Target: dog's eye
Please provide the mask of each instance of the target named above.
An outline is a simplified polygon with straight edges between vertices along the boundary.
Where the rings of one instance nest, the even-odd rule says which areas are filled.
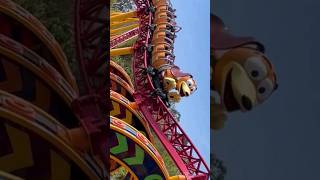
[[[190,88],[190,92],[192,93],[196,91],[197,89],[197,87],[195,83],[192,79],[188,79],[186,82],[189,88]]]
[[[259,99],[259,100],[263,101],[267,99],[271,94],[272,93],[274,88],[274,83],[273,85],[272,81],[268,78],[264,80],[257,86],[257,95]]]
[[[193,93],[198,89],[195,87],[193,87],[190,89],[191,93]]]
[[[187,85],[190,87],[192,87],[194,83],[192,83],[194,82],[190,79],[187,80]]]
[[[251,79],[258,81],[264,79],[266,77],[267,73],[267,68],[263,61],[262,57],[256,56],[248,58],[244,64],[244,67],[246,70]]]

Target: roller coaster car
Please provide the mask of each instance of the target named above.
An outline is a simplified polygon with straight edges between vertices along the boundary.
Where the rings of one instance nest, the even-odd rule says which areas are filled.
[[[153,61],[152,66],[158,69],[160,68],[158,67],[164,64],[173,64],[175,57],[175,55],[174,55],[171,47],[170,46],[168,47],[165,45],[156,45],[152,53],[152,58],[156,61]]]
[[[173,64],[174,62],[175,56],[173,53],[173,42],[170,38],[166,39],[167,38],[164,33],[158,36],[157,37],[158,33],[156,33],[156,35],[153,39],[153,44],[155,44],[153,50],[152,54],[152,58],[154,61],[152,62],[152,66],[157,69],[160,69],[162,65]]]
[[[178,27],[175,21],[168,19],[162,18],[158,18],[160,19],[156,19],[153,21],[157,24],[156,25],[154,29],[155,32],[167,32],[164,30],[167,30],[172,33],[177,32]]]
[[[163,6],[170,7],[172,9],[170,5],[169,5],[167,0],[152,0],[152,2],[154,6],[154,7],[158,8],[157,7]]]
[[[171,17],[165,16],[167,17],[156,17],[154,21],[156,24],[157,22],[157,29],[166,29],[171,31],[172,32],[176,32],[180,30],[181,28],[177,26],[177,24],[175,20],[170,18]]]
[[[155,21],[157,25],[162,24],[162,25],[164,24],[170,27],[167,27],[173,31],[173,32],[176,31],[175,26],[176,28],[176,24],[175,20],[176,16],[172,10],[172,8],[167,8],[170,6],[166,5],[161,5],[156,7],[156,11],[154,15],[154,23]]]
[[[173,49],[173,40],[172,40],[169,38],[165,36],[165,34],[161,35],[160,35],[156,37],[154,36],[152,40],[152,44],[162,44],[168,46],[166,47],[171,47],[168,49]]]
[[[162,8],[164,9],[159,9],[155,14],[155,20],[162,18],[166,19],[169,22],[175,23],[175,18],[177,17],[172,11],[171,13],[168,9]]]
[[[175,32],[176,23],[171,21],[169,21],[166,19],[159,19],[154,21],[158,24],[157,25],[156,30],[162,30],[166,29],[170,31],[168,32]]]
[[[169,102],[180,102],[181,97],[188,96],[193,93],[196,89],[196,84],[191,75],[186,73],[183,73],[178,67],[174,65],[175,56],[173,52],[173,46],[175,38],[177,37],[176,34],[181,28],[178,27],[175,21],[176,16],[175,13],[175,9],[172,8],[170,2],[164,0],[154,1],[153,2],[155,8],[154,19],[154,23],[156,24],[153,29],[153,39],[152,37],[153,50],[151,54],[152,56],[152,60],[151,64],[153,68],[157,69],[158,72],[161,72],[160,83],[167,97]]]
[[[161,71],[164,69],[170,68],[174,63],[175,57],[175,56],[173,53],[173,46],[172,46],[165,44],[158,43],[154,46],[152,54],[152,66],[158,70]]]
[[[164,41],[167,43],[168,43],[173,46],[174,40],[177,36],[176,37],[175,33],[173,33],[166,29],[162,29],[160,30],[156,30],[154,33],[153,38],[153,42],[157,43],[155,42],[160,39],[166,40]]]
[[[176,10],[174,10],[167,5],[162,5],[164,4],[159,5],[159,3],[156,7],[155,18],[166,17],[171,18],[169,19],[173,19],[176,18],[175,11]]]
[[[181,28],[177,26],[176,22],[170,19],[159,19],[156,21],[155,19],[155,22],[159,23],[157,25],[158,28],[156,29],[160,30],[164,29],[168,30],[168,32],[174,33],[179,31]]]
[[[213,111],[213,129],[220,129],[223,125],[224,121],[226,118],[226,112],[230,112],[238,110],[245,111],[249,111],[254,107],[264,102],[274,91],[277,87],[276,75],[272,64],[264,54],[264,46],[250,37],[237,37],[230,34],[227,30],[221,19],[216,16],[211,17],[212,25],[215,29],[210,35],[215,37],[211,45],[213,49],[212,76],[213,82],[211,85],[212,90],[218,93],[218,96],[211,98],[220,98],[219,100],[215,99],[211,102],[220,102],[210,105],[215,108]]]
[[[178,31],[177,29],[176,31],[176,27],[177,27],[175,24],[171,23],[166,20],[163,20],[159,21],[155,29],[155,32],[153,33],[162,33],[167,34],[169,35]],[[171,36],[173,37],[175,36]],[[170,38],[172,39],[174,38]]]

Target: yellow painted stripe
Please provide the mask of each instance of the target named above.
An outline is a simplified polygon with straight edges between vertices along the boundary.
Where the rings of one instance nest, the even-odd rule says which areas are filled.
[[[137,12],[135,11],[130,12],[124,13],[112,15],[110,18],[111,23],[113,21],[119,21],[123,20],[127,18],[132,18],[137,17]]]
[[[0,159],[0,169],[5,171],[10,172],[17,170],[22,169],[33,166],[33,158],[31,145],[30,141],[29,136],[28,134],[20,130],[6,124],[6,130],[10,140],[13,151],[13,153],[2,157]]]
[[[124,48],[118,48],[110,50],[110,55],[111,57],[123,55],[129,55],[133,53],[133,48],[131,47],[128,47]]]
[[[136,28],[140,25],[136,23],[137,24],[133,24],[128,26],[123,27],[115,28],[111,30],[110,31],[110,35],[113,36],[119,34],[121,34],[130,30],[131,30]]]
[[[132,124],[132,112],[127,109],[126,110],[126,118],[124,119],[123,120],[129,124]]]
[[[70,174],[71,172],[70,164],[63,159],[60,155],[55,152],[56,151],[51,150],[50,152],[51,158],[51,180],[69,180],[71,176]]]
[[[118,103],[114,101],[112,101],[113,110],[110,112],[111,117],[112,116],[116,116],[120,114],[120,107],[119,103]]]
[[[129,167],[123,162],[114,156],[112,155],[110,155],[110,159],[114,160],[115,162],[119,164],[126,169],[131,176],[132,178],[133,176],[133,180],[138,180],[138,178],[131,169],[130,167]]]

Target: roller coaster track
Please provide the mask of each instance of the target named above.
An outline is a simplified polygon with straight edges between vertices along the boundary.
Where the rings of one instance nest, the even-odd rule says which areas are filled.
[[[137,36],[139,32],[139,28],[135,28],[135,29],[130,30],[127,32],[117,37],[116,37],[110,41],[110,49],[112,49],[120,45],[121,44],[122,44]]]
[[[129,169],[129,173],[136,179],[157,180],[165,179],[169,179],[169,175],[165,168],[163,160],[158,152],[149,140],[137,130],[133,127],[126,123],[116,118],[111,117],[110,121],[111,131],[110,139],[111,149],[110,151],[112,159],[124,165]],[[131,151],[127,151],[125,147],[130,147],[134,147]]]
[[[112,73],[110,73],[112,87],[110,91],[111,102],[112,106],[110,114],[111,118],[111,134],[108,138],[110,145],[111,161],[112,167],[111,171],[117,171],[117,168],[124,167],[128,172],[125,179],[173,179],[177,177],[169,177],[167,170],[165,169],[163,160],[156,149],[153,146],[154,141],[148,124],[138,110],[135,103],[126,99],[129,98],[133,100],[132,95],[134,92],[131,86],[124,80]],[[121,66],[113,66],[111,69],[116,72],[123,72]],[[115,67],[120,68],[119,70],[114,69]]]
[[[134,86],[132,82],[130,77],[122,67],[116,63],[112,61],[110,61],[110,73],[111,73],[118,76],[121,79],[130,85],[131,88],[135,87]]]
[[[113,91],[118,92],[125,97],[130,101],[132,102],[134,101],[133,96],[134,91],[132,87],[125,81],[118,76],[112,73],[110,73],[111,88],[109,89],[115,90]]]
[[[67,63],[67,59],[60,46],[53,36],[48,31],[40,21],[33,17],[30,13],[14,3],[9,0],[0,0],[0,20],[3,26],[0,30],[2,34],[11,38],[14,40],[18,41],[28,48],[35,47],[39,47],[31,49],[44,58],[55,68],[62,74],[75,90],[77,90],[77,86],[75,80],[69,67]]]
[[[86,92],[92,93],[97,89],[101,90],[102,86],[96,87],[95,82],[97,78],[96,74],[99,68],[105,63],[107,58],[106,53],[107,49],[104,49],[105,45],[105,38],[108,32],[107,29],[107,16],[106,16],[108,8],[106,2],[102,0],[76,0],[75,3],[75,25],[74,23],[76,37],[75,38],[77,56],[80,66],[81,73],[85,86]]]
[[[146,0],[136,0],[135,3],[137,8],[136,13],[140,21],[139,24],[139,32],[137,40],[134,45],[133,50],[133,65],[132,63],[135,91],[133,96],[139,110],[162,143],[172,158],[179,169],[186,179],[209,179],[209,169],[202,157],[189,138],[180,126],[163,101],[160,97],[156,95],[156,89],[153,84],[152,77],[147,72],[147,70],[150,66],[150,59],[151,57],[148,51],[148,47],[152,46],[152,32],[150,27],[154,24],[154,11],[153,2]],[[121,38],[126,39],[128,35],[124,34]]]
[[[2,171],[14,173],[14,175],[25,179],[76,179],[80,178],[103,179],[103,172],[95,162],[93,158],[87,155],[78,153],[74,147],[70,142],[68,135],[70,130],[62,124],[58,122],[48,114],[37,107],[15,96],[0,90],[0,97],[1,101],[0,114],[1,119],[0,124],[1,147],[0,168]]]

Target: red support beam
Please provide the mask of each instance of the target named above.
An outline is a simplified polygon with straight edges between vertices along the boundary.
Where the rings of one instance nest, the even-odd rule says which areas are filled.
[[[127,32],[122,34],[123,35],[118,36],[110,41],[110,49],[112,49],[121,44],[129,40],[138,35],[139,31],[139,28],[134,28],[136,29],[133,29]]]

